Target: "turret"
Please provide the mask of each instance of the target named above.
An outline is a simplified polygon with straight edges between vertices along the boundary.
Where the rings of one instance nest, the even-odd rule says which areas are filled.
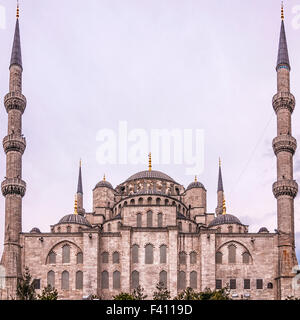
[[[221,165],[221,161],[219,158],[219,170],[218,179],[217,196],[217,203],[216,214],[218,215],[222,214],[223,210],[224,193],[223,184],[222,176]]]
[[[85,211],[83,207],[83,195],[82,178],[82,173],[81,169],[82,163],[80,159],[79,170],[78,180],[77,189],[76,197],[77,199],[77,206],[78,214],[84,215]]]

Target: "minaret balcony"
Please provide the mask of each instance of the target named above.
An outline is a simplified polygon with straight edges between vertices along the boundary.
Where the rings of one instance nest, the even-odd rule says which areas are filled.
[[[24,181],[19,178],[8,178],[2,182],[1,187],[3,196],[5,196],[11,194],[21,195],[22,198],[25,194],[26,189],[26,185],[25,181]]]
[[[290,135],[284,135],[281,135],[274,138],[272,143],[274,152],[276,156],[279,152],[289,152],[293,154],[294,154],[297,147],[297,142],[295,138]]]
[[[298,185],[296,181],[295,180],[281,179],[283,180],[276,181],[273,185],[273,193],[276,199],[277,198],[283,195],[292,196],[290,197],[295,198],[298,192]]]
[[[11,151],[16,151],[21,153],[22,154],[24,153],[26,146],[26,141],[25,137],[19,135],[11,134],[12,135],[7,135],[3,140],[3,146],[5,153],[7,153]]]
[[[277,114],[278,109],[288,109],[291,113],[294,111],[295,105],[295,98],[291,93],[287,92],[280,92],[275,95],[274,96],[272,102],[274,110]]]
[[[4,98],[4,102],[7,113],[8,112],[11,110],[20,110],[23,115],[24,109],[25,111],[27,100],[26,102],[26,97],[22,94],[18,92],[9,92]]]

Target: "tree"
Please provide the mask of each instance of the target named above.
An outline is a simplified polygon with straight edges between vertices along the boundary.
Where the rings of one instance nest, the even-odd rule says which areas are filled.
[[[178,294],[174,299],[175,300],[200,300],[199,297],[199,293],[195,292],[190,286],[183,291]]]
[[[135,299],[133,300],[145,300],[147,297],[147,295],[144,295],[144,287],[143,289],[140,285],[135,289],[134,290],[132,294]]]
[[[206,288],[203,292],[195,292],[192,288],[188,287],[187,289],[179,293],[174,299],[175,300],[231,300],[229,296],[230,290],[226,287],[219,290],[211,290],[210,288]]]
[[[133,295],[130,294],[125,292],[121,292],[121,293],[115,296],[113,296],[113,299],[116,300],[136,300]]]
[[[25,267],[25,271],[22,278],[20,279],[18,279],[16,295],[19,300],[36,300],[36,296],[34,284],[34,281],[32,281],[32,277],[29,271],[29,267]]]
[[[49,284],[48,285],[48,286],[44,288],[41,295],[38,295],[39,300],[57,300],[58,296],[58,293],[56,289]]]
[[[157,291],[154,292],[153,296],[153,300],[169,300],[171,298],[170,295],[170,291],[168,291],[165,287],[164,283],[162,282],[158,282],[158,284],[156,286]]]

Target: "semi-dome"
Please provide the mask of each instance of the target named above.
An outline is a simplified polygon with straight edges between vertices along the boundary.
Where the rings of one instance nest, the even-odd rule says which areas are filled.
[[[149,171],[150,170],[146,170],[137,173],[129,177],[125,182],[128,182],[133,180],[144,179],[156,179],[169,181],[175,183],[177,183],[171,177],[164,173],[160,171],[153,170]]]
[[[201,188],[205,189],[204,185],[200,182],[199,181],[195,181],[191,183],[190,183],[187,188],[186,190],[189,190],[193,188]]]
[[[265,227],[261,227],[258,232],[259,233],[269,233],[268,229]]]
[[[36,227],[32,228],[33,229],[29,232],[32,233],[41,233],[40,229]]]
[[[86,226],[91,227],[92,227],[91,225],[86,218],[78,214],[70,214],[65,216],[59,221],[58,225],[59,224],[77,224]]]
[[[211,227],[224,224],[236,224],[243,225],[238,218],[233,215],[229,214],[222,214],[217,217],[210,223],[208,227]]]
[[[107,180],[104,180],[100,181],[100,182],[96,184],[95,188],[102,187],[110,188],[113,189],[113,187],[110,182],[106,181]]]

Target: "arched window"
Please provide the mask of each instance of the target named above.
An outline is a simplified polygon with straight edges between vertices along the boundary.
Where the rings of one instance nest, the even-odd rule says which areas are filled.
[[[159,282],[162,283],[164,288],[167,288],[167,272],[163,270],[163,271],[160,272],[159,277]]]
[[[160,198],[156,198],[156,204],[159,205],[160,205],[161,201],[161,199]]]
[[[121,222],[118,222],[118,230],[120,230],[122,225]]]
[[[109,287],[109,276],[107,271],[103,271],[101,277],[101,288],[104,289],[108,289]]]
[[[111,224],[109,222],[107,229],[108,232],[111,232]]]
[[[178,222],[178,227],[179,231],[182,231],[182,222]]]
[[[187,289],[186,288],[186,273],[184,271],[180,271],[178,274],[178,289],[183,290]]]
[[[71,231],[71,227],[69,226],[67,226],[67,233],[70,233]]]
[[[109,257],[109,256],[108,252],[103,252],[102,255],[102,263],[108,263]]]
[[[51,264],[55,264],[56,262],[56,255],[52,250],[49,254],[48,259],[48,263]]]
[[[180,195],[179,187],[178,189],[176,186],[175,190],[177,195]]]
[[[147,200],[148,205],[151,205],[152,203],[152,198],[150,196]]]
[[[222,264],[222,256],[223,256],[221,252],[217,252],[216,255],[216,264]]]
[[[267,288],[269,289],[273,289],[273,283],[271,282],[267,284]]]
[[[244,252],[242,255],[242,259],[244,264],[249,264],[250,262],[250,254],[248,252]]]
[[[134,271],[132,272],[132,276],[131,283],[132,289],[136,289],[139,285],[139,273],[138,271]]]
[[[135,204],[135,200],[133,199],[130,200],[130,205],[134,205]]]
[[[137,216],[137,227],[142,227],[142,217],[141,213],[138,213]]]
[[[119,253],[118,252],[114,252],[113,255],[113,262],[114,264],[118,264],[119,262]]]
[[[151,227],[153,226],[152,219],[153,221],[153,216],[152,211],[148,211],[147,214],[147,227]]]
[[[189,231],[191,234],[192,230],[192,224],[190,222],[189,227]]]
[[[163,217],[162,213],[159,213],[157,216],[157,223],[158,227],[162,227],[163,226],[163,222],[162,219],[163,221]]]
[[[174,200],[172,203],[172,206],[176,206],[176,202]]]
[[[165,199],[165,205],[169,205],[169,200],[167,199]]]
[[[232,244],[228,246],[228,262],[231,263],[235,263],[236,261],[236,246]]]
[[[153,264],[153,245],[151,244],[147,244],[145,248],[145,263],[148,264]]]
[[[62,249],[62,263],[69,263],[70,261],[70,246],[67,244],[63,246]]]
[[[57,229],[59,234],[61,231],[61,227],[57,227],[59,228]]]
[[[196,271],[192,271],[190,274],[190,287],[194,289],[198,288],[197,287],[197,273]]]
[[[197,262],[197,253],[193,251],[193,252],[190,253],[190,264],[196,264]]]
[[[135,245],[132,246],[132,263],[138,263],[138,256],[139,246],[135,244]]]
[[[83,253],[82,252],[78,252],[77,255],[77,264],[82,264],[83,262]]]
[[[55,286],[55,275],[54,271],[49,271],[47,275],[47,285],[51,285],[52,288],[56,287]]]
[[[126,200],[123,204],[123,206],[127,206],[127,202]]]
[[[160,263],[166,263],[167,261],[166,262],[167,258],[167,246],[165,245],[161,245],[160,248]]]
[[[139,198],[138,200],[138,204],[141,205],[143,204],[143,198]]]
[[[231,226],[228,227],[228,232],[231,233],[233,232],[233,227]]]
[[[120,289],[120,272],[118,271],[114,271],[113,274],[113,289]]]
[[[61,289],[64,290],[69,290],[69,273],[68,271],[64,271],[62,272],[61,283]]]
[[[83,289],[83,272],[81,271],[77,271],[76,274],[76,289]]]
[[[182,252],[179,253],[179,264],[186,265],[186,258],[187,254],[186,253],[182,251]]]

